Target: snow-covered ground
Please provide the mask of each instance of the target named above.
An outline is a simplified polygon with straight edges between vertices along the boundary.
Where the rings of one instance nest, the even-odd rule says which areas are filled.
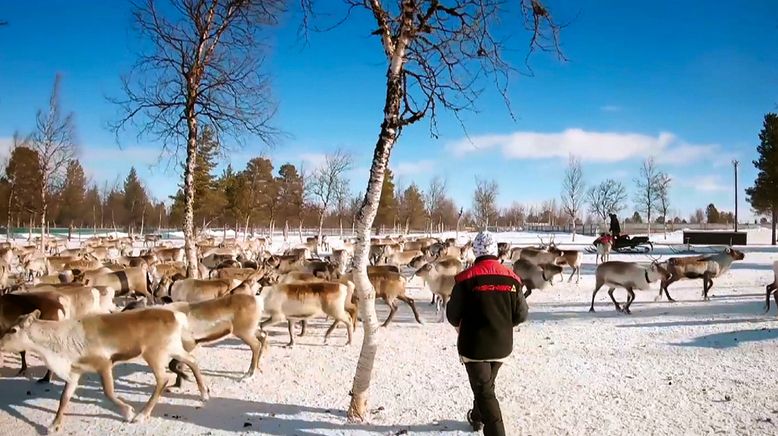
[[[772,262],[778,259],[778,251],[764,244],[745,247],[746,258],[714,283],[712,302],[700,302],[701,282],[682,281],[669,288],[678,303],[654,302],[656,291],[639,293],[630,317],[615,312],[605,292],[598,293],[595,313],[588,312],[593,285],[594,255],[587,255],[579,285],[563,283],[530,296],[530,320],[515,331],[515,350],[500,372],[496,386],[509,434],[553,435],[568,434],[778,434],[778,393],[772,376],[778,344],[778,319],[775,311],[763,314],[764,285],[772,280]],[[345,347],[345,331],[340,327],[326,346],[322,344],[325,320],[315,321],[293,349],[282,347],[288,340],[284,325],[271,329],[271,350],[262,359],[263,374],[248,382],[239,381],[249,362],[249,348],[233,339],[195,351],[211,390],[211,401],[200,404],[194,384],[186,383],[184,389],[164,395],[150,420],[143,424],[125,424],[102,393],[98,376],[84,377],[66,416],[64,432],[72,435],[257,433],[277,435],[350,434],[460,434],[469,431],[463,417],[472,400],[463,366],[457,360],[455,331],[447,324],[437,323],[429,292],[414,280],[412,292],[426,324],[415,324],[409,309],[402,303],[394,322],[381,330],[381,347],[377,357],[369,406],[372,410],[368,424],[347,425],[344,412],[362,337],[361,324],[351,346]],[[5,435],[42,434],[54,416],[62,383],[41,387],[30,380],[16,377],[18,358],[7,354],[0,375],[0,428]],[[130,362],[116,366],[117,392],[138,408],[151,394],[153,377],[142,362]],[[498,234],[498,239],[523,245],[539,242],[533,233]],[[586,246],[593,238],[579,236],[573,245],[567,235],[557,235],[557,244]],[[767,243],[770,232],[753,231],[749,242]],[[644,255],[613,255],[612,259],[649,260]],[[32,375],[42,375],[40,362],[32,358]],[[386,306],[379,302],[379,320],[387,316]],[[680,233],[669,235],[669,243],[680,243]],[[625,291],[618,290],[616,299],[625,300]],[[661,245],[656,252],[670,254]]]

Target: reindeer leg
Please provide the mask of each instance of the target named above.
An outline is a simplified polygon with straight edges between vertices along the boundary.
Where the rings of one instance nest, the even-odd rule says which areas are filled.
[[[394,316],[398,308],[396,303],[393,301],[389,302],[388,300],[387,303],[388,307],[389,305],[390,311],[387,318],[383,324],[382,323],[382,327],[386,327],[390,323]]]
[[[288,326],[289,336],[290,340],[288,344],[286,345],[291,348],[294,344],[294,321],[290,319],[287,320]]]
[[[129,422],[132,418],[134,413],[134,409],[115,395],[114,386],[114,381],[110,362],[107,362],[99,371],[104,392],[107,398],[117,406],[121,411],[122,416]]]
[[[62,393],[56,415],[54,420],[50,426],[49,429],[54,432],[59,432],[61,429],[65,410],[72,396],[75,392],[81,375],[72,373],[70,375],[70,380],[67,381]]]
[[[590,312],[595,312],[594,305],[594,303],[596,295],[600,289],[603,285],[603,284],[598,281],[592,295],[592,299],[591,304],[589,311]],[[526,293],[525,296],[526,298]]]
[[[238,338],[248,345],[252,353],[251,364],[249,369],[243,378],[244,381],[252,379],[255,373],[255,371],[259,366],[259,359],[261,352],[261,348],[262,344],[259,338],[255,335],[242,330],[234,333]]]
[[[631,314],[630,307],[635,298],[635,295],[633,290],[631,287],[626,289],[628,294],[627,302],[626,303],[623,309],[624,313],[629,315]]]
[[[169,387],[176,388],[181,388],[183,380],[189,380],[189,376],[184,373],[180,362],[175,359],[171,359],[171,360],[167,368],[176,375],[176,379],[173,385]]]
[[[776,287],[777,286],[773,285],[773,297],[775,297],[775,305],[778,306],[778,292],[776,292]]]
[[[704,282],[703,291],[703,300],[706,301],[710,301],[709,292],[713,285],[713,281],[711,277],[707,275],[703,277],[703,284]]]
[[[415,301],[411,298],[404,295],[401,295],[397,297],[399,300],[404,302],[409,305],[413,313],[415,319],[417,323],[422,324],[424,323],[420,320],[420,317],[417,310],[417,309],[415,305]]]
[[[765,313],[769,312],[771,301],[770,303],[771,298],[771,294],[772,294],[774,290],[776,285],[775,283],[771,283],[766,286],[766,298],[765,309]],[[776,298],[778,298],[778,294],[776,294]]]
[[[17,374],[17,376],[26,376],[27,371],[28,367],[26,359],[26,353],[27,352],[23,351],[18,354],[20,354],[21,364],[21,368]]]
[[[619,312],[623,312],[623,310],[622,308],[616,300],[613,294],[613,293],[615,290],[615,288],[610,288],[608,292],[609,295],[615,306],[615,309]]]
[[[302,321],[301,319],[301,333],[300,331],[299,337],[301,337],[305,335],[307,324],[307,320],[303,319]]]
[[[447,296],[441,296],[442,303],[441,305],[442,307],[440,319],[440,322],[445,322],[446,316],[447,303],[449,298],[451,297]]]
[[[664,293],[667,298],[669,302],[675,302],[675,301],[669,294],[668,288],[670,284],[671,284],[678,280],[675,276],[671,276],[668,280],[661,282],[660,283],[660,297],[663,290],[664,290]]]
[[[47,370],[44,376],[40,379],[36,381],[36,383],[41,384],[47,384],[51,382],[52,378],[52,371],[47,369]]]

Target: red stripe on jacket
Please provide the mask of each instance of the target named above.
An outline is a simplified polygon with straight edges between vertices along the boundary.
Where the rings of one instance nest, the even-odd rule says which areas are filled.
[[[459,273],[454,279],[457,283],[479,276],[491,275],[507,277],[514,279],[519,283],[522,283],[521,279],[510,269],[500,263],[497,259],[488,258],[477,262],[470,268]]]

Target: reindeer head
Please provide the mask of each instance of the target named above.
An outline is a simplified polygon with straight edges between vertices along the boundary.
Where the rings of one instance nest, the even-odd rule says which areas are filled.
[[[745,256],[743,252],[735,249],[731,247],[727,247],[724,251],[724,253],[729,254],[733,259],[734,260],[743,260]]]
[[[41,311],[36,309],[32,313],[20,316],[8,329],[0,338],[0,350],[11,352],[20,352],[29,349],[32,344],[29,337],[29,328],[34,322],[40,318]]]

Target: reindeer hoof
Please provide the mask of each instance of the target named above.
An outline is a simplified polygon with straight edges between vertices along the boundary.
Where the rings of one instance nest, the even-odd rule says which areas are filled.
[[[209,390],[206,390],[201,396],[201,401],[204,403],[210,400],[210,395]]]
[[[589,311],[587,312],[594,313],[595,311],[594,307],[590,307]]]
[[[134,409],[130,406],[125,406],[127,407],[123,407],[121,413],[126,422],[131,422],[135,413]]]
[[[147,417],[145,413],[141,413],[134,416],[131,421],[133,423],[144,423]]]
[[[54,422],[56,423],[52,423],[48,428],[49,433],[58,433],[61,431],[62,427],[62,426],[61,422]]]

